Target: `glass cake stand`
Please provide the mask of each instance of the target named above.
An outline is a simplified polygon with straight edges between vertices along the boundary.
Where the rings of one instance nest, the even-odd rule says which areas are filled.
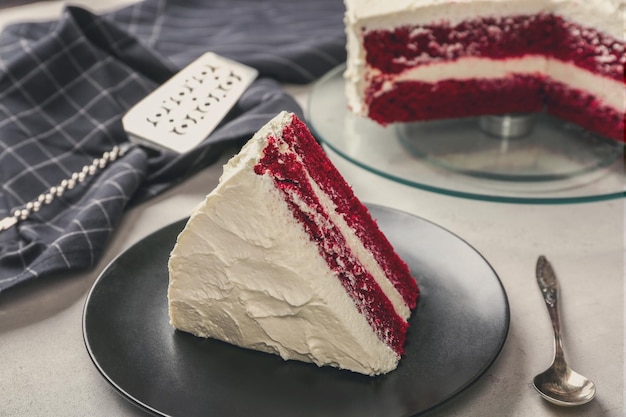
[[[383,127],[368,119],[354,115],[348,109],[344,93],[343,64],[329,72],[314,85],[309,98],[307,118],[313,132],[322,144],[352,163],[381,176],[416,188],[456,197],[499,202],[545,204],[576,203],[612,199],[626,196],[624,178],[624,145],[598,136],[545,114],[522,114],[395,124]]]

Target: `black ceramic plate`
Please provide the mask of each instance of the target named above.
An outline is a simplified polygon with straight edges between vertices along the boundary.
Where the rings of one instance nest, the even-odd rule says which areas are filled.
[[[99,371],[122,395],[143,409],[160,416],[255,416],[394,417],[418,415],[450,399],[476,381],[496,359],[506,339],[510,318],[507,296],[495,272],[480,254],[457,236],[442,228],[412,215],[380,206],[370,206],[373,215],[398,252],[409,265],[421,288],[421,295],[417,310],[411,319],[405,355],[397,369],[386,375],[369,377],[354,373],[295,361],[285,361],[274,355],[243,349],[210,339],[202,339],[173,329],[169,323],[167,307],[167,258],[185,221],[177,222],[150,235],[129,249],[110,264],[97,280],[87,297],[83,320],[84,338],[88,352]]]

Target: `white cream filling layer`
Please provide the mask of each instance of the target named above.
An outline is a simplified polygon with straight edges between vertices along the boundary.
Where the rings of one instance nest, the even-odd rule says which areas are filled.
[[[574,65],[557,60],[549,59],[539,56],[528,56],[521,58],[498,60],[475,58],[463,58],[456,61],[424,65],[412,68],[396,76],[385,75],[391,82],[418,81],[429,83],[434,83],[449,79],[459,80],[466,79],[483,79],[504,78],[513,74],[543,74],[551,80],[562,84],[574,89],[585,91],[599,99],[603,105],[622,113],[626,109],[624,84],[607,77],[599,76]]]
[[[610,78],[597,75],[583,69],[572,64],[539,56],[526,56],[521,58],[512,58],[504,60],[496,60],[485,58],[462,58],[455,61],[436,63],[414,67],[396,75],[388,74],[384,76],[386,82],[383,89],[380,93],[393,89],[394,84],[406,81],[418,81],[428,83],[434,83],[445,80],[483,79],[487,80],[492,79],[504,78],[513,74],[530,75],[539,74],[573,89],[584,91],[597,98],[602,105],[613,109],[620,114],[626,111],[626,90],[623,83]],[[354,107],[362,101],[362,95],[365,88],[365,81],[361,91],[354,89],[348,89],[349,103]],[[379,75],[378,70],[372,68],[370,77],[374,79]]]
[[[370,251],[366,249],[362,242],[352,230],[342,216],[333,214],[336,210],[336,206],[326,194],[322,192],[318,185],[307,175],[308,180],[312,184],[315,195],[323,206],[329,208],[328,211],[330,217],[346,240],[347,245],[355,256],[368,272],[369,271],[374,279],[381,288],[383,292],[391,302],[397,314],[405,320],[410,317],[411,312],[400,294],[393,285],[387,278],[384,272]]]
[[[276,354],[284,358],[335,366],[370,375],[388,372],[397,366],[399,358],[385,343],[381,342],[319,253],[316,245],[293,216],[280,191],[276,189],[271,178],[255,174],[252,169],[262,155],[262,137],[270,132],[279,137],[283,126],[291,121],[291,115],[283,113],[272,126],[262,129],[226,166],[220,183],[193,212],[185,228],[179,236],[169,261],[170,281],[168,292],[170,320],[176,328],[204,337],[212,337],[240,346]]]

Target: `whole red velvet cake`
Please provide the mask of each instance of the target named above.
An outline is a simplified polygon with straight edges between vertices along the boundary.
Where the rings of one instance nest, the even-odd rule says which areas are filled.
[[[362,0],[346,0],[346,21],[348,60],[345,75],[348,104],[355,113],[366,116],[384,125],[390,123],[496,114],[544,111],[604,136],[623,142],[625,98],[624,66],[626,62],[624,35],[624,15],[626,8],[625,0],[495,0],[483,1],[461,0],[392,0],[381,2]]]

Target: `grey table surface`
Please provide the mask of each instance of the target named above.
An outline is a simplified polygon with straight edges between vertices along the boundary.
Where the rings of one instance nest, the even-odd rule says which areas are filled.
[[[452,401],[432,412],[431,417],[475,417],[494,416],[517,417],[550,416],[577,417],[624,417],[624,199],[569,205],[544,205],[495,203],[455,198],[413,188],[384,179],[352,164],[329,150],[331,158],[362,200],[392,207],[423,217],[457,234],[479,251],[498,273],[508,294],[511,311],[510,332],[502,353],[479,381]],[[225,154],[221,161],[159,197],[127,212],[100,263],[90,271],[56,276],[16,288],[0,295],[0,416],[143,416],[147,415],[120,396],[102,377],[93,365],[85,348],[82,332],[82,312],[87,294],[100,272],[112,259],[131,245],[159,228],[185,217],[217,183],[223,162],[231,155]],[[562,298],[561,307],[568,360],[576,370],[594,380],[599,388],[597,398],[588,405],[575,408],[559,408],[541,399],[531,385],[532,377],[549,365],[552,353],[552,336],[549,320],[534,278],[534,267],[538,254],[545,254],[553,263],[561,280]],[[0,25],[24,18],[47,18],[58,13],[63,3],[54,1],[1,10]],[[119,6],[129,1],[84,1],[80,2],[97,9]],[[287,86],[305,107],[308,88]]]

